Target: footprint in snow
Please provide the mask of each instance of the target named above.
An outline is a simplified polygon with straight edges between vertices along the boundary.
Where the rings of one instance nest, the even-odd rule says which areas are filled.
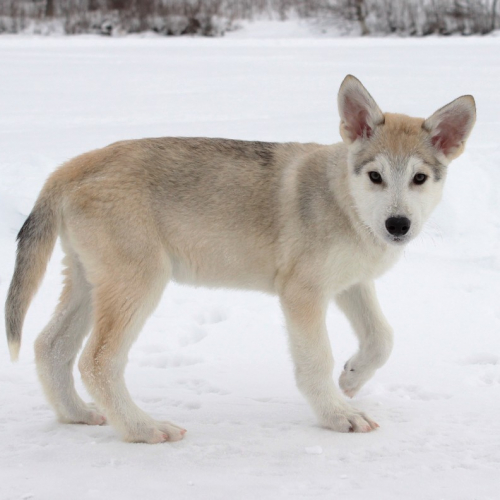
[[[221,308],[212,308],[212,309],[200,312],[193,317],[200,325],[209,324],[213,324],[222,322],[227,320],[227,315],[225,311]]]
[[[179,337],[179,344],[183,347],[194,344],[198,343],[204,339],[208,335],[206,331],[201,327],[195,326],[187,330],[186,333]]]
[[[204,380],[200,379],[182,379],[177,382],[198,395],[207,394],[211,394],[226,395],[230,393],[213,385]]]
[[[488,353],[478,353],[469,356],[461,360],[459,364],[466,365],[500,365],[500,356],[494,354]]]
[[[470,380],[474,385],[489,386],[497,386],[500,382],[500,356],[490,353],[476,353],[465,358],[460,361],[459,364],[470,367],[473,371],[474,374]]]
[[[189,401],[183,404],[184,409],[185,408],[191,410],[196,410],[201,408],[201,403],[198,401]]]
[[[391,386],[388,389],[402,399],[411,400],[422,401],[426,401],[446,399],[450,399],[452,397],[447,394],[437,393],[429,391],[424,390],[418,386],[412,385],[407,385],[395,384]]]
[[[485,369],[483,374],[479,378],[480,383],[489,386],[497,386],[500,382],[500,365],[495,367],[489,367]]]
[[[162,345],[158,344],[149,344],[145,345],[141,345],[136,347],[137,350],[142,352],[143,353],[148,354],[161,352],[166,350],[166,347]]]
[[[159,368],[164,368],[179,367],[195,365],[203,362],[203,359],[201,357],[193,356],[189,356],[181,354],[168,354],[162,353],[157,355],[151,355],[144,359],[139,362],[139,366],[145,366]]]

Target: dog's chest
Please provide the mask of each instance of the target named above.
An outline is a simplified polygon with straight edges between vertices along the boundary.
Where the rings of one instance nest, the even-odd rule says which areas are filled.
[[[402,252],[400,248],[387,247],[387,248],[368,247],[348,245],[340,245],[330,251],[326,262],[325,275],[329,282],[329,287],[335,294],[348,288],[357,283],[373,280],[391,268],[398,260]]]

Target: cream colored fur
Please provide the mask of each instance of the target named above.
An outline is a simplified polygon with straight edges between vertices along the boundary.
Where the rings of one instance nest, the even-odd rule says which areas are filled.
[[[181,439],[186,430],[169,422],[155,421],[134,404],[123,381],[128,352],[148,317],[155,308],[169,280],[213,287],[231,287],[262,291],[279,295],[287,324],[297,383],[324,427],[343,432],[369,432],[379,425],[348,404],[332,379],[333,360],[324,318],[329,302],[334,298],[349,320],[359,340],[359,351],[347,362],[339,386],[351,398],[388,359],[392,346],[392,331],[378,305],[373,280],[391,267],[400,256],[404,243],[416,236],[440,197],[448,163],[461,152],[475,120],[474,100],[469,95],[458,99],[426,120],[381,112],[367,91],[356,78],[347,76],[339,92],[342,144],[329,145],[289,143],[281,144],[193,138],[166,138],[119,142],[73,159],[51,174],[19,236],[18,259],[6,306],[7,332],[13,359],[18,356],[24,315],[40,281],[58,234],[65,250],[66,280],[60,303],[53,318],[36,342],[37,367],[45,393],[62,422],[101,424],[107,419],[127,441],[154,443]],[[79,349],[88,331],[93,330],[79,362],[82,377],[97,407],[85,404],[75,392],[71,371]],[[388,217],[404,217],[412,222],[408,235],[394,236],[386,230]],[[416,174],[426,174],[426,183],[415,185]],[[379,184],[372,182],[373,171],[382,176]]]

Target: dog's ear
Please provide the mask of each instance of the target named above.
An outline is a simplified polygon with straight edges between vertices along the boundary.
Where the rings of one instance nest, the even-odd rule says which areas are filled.
[[[474,98],[470,95],[466,95],[456,99],[437,111],[422,124],[423,129],[429,132],[432,145],[450,161],[457,157],[463,152],[466,141],[473,127],[476,117],[476,110]]]
[[[341,120],[340,127],[340,133],[344,142],[348,145],[359,139],[365,140],[370,138],[376,126],[384,123],[384,116],[377,104],[359,80],[352,75],[348,75],[342,83],[338,95],[338,107]]]

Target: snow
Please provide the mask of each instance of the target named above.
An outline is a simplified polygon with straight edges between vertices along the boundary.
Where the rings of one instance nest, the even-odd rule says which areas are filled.
[[[401,262],[377,283],[380,301],[396,333],[396,346],[389,361],[351,403],[382,425],[371,434],[339,434],[320,428],[294,383],[283,320],[276,298],[257,293],[170,286],[131,352],[126,381],[137,403],[157,418],[168,419],[189,429],[183,441],[163,445],[123,444],[112,428],[59,424],[47,404],[37,380],[32,342],[49,318],[60,291],[61,250],[57,248],[26,321],[19,364],[9,364],[6,342],[0,342],[0,492],[1,500],[160,499],[407,499],[493,500],[498,498],[500,461],[500,201],[499,38],[350,39],[242,39],[232,35],[217,40],[126,37],[122,39],[0,36],[0,302],[4,302],[14,263],[16,235],[48,174],[61,162],[81,152],[121,139],[154,136],[214,136],[257,140],[339,142],[336,92],[345,74],[354,73],[366,86],[384,110],[425,116],[462,94],[475,95],[479,118],[464,155],[451,165],[443,200],[421,237],[409,246]],[[347,322],[332,304],[327,319],[336,363],[335,378],[357,346]],[[85,393],[77,373],[77,389]]]
[[[321,37],[332,37],[359,34],[359,28],[358,23],[350,22],[339,22],[338,20],[330,18],[326,20],[320,19],[302,19],[298,18],[283,20],[261,19],[249,21],[239,21],[235,23],[234,30],[227,33],[228,37],[242,39],[279,39],[302,38]]]

